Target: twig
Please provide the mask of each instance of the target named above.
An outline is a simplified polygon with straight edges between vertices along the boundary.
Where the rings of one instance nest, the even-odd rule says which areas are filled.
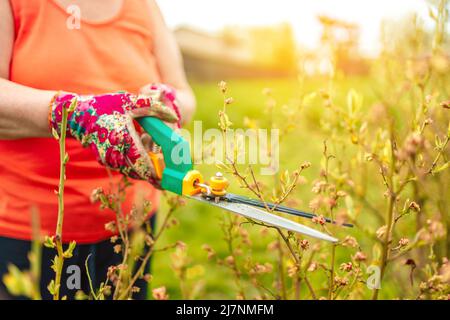
[[[392,233],[394,222],[394,214],[395,200],[397,196],[396,192],[392,189],[393,187],[393,179],[396,159],[395,156],[393,132],[393,128],[391,128],[391,165],[389,179],[389,184],[382,168],[381,170],[380,170],[386,185],[389,190],[388,206],[386,214],[386,229],[384,238],[383,243],[382,258],[381,262],[380,279],[380,284],[382,280],[389,260],[390,245]],[[380,289],[376,288],[373,293],[372,297],[373,301],[378,299],[379,290]]]
[[[171,206],[168,213],[165,218],[165,219],[161,228],[154,238],[153,237],[153,242],[149,249],[147,253],[144,257],[138,269],[130,281],[129,285],[126,288],[119,296],[118,299],[121,300],[125,299],[133,287],[136,281],[141,277],[150,258],[154,252],[154,247],[157,241],[160,237],[163,232],[167,227],[168,222],[170,218],[176,209],[176,206]]]
[[[429,174],[433,174],[433,172],[440,158],[444,152],[448,144],[450,139],[450,135],[447,135],[446,139],[441,147],[439,148],[438,153],[435,158],[430,168],[427,173]]]
[[[330,272],[330,280],[329,278],[330,284],[329,282],[328,298],[329,300],[333,300],[334,282],[335,261],[335,256],[336,246],[334,243],[332,246],[331,262],[330,263],[331,267]]]
[[[85,262],[85,267],[88,279],[88,281],[91,293],[95,301],[96,300],[98,299],[94,289],[93,287],[93,283],[90,275],[88,263],[89,259],[91,256],[91,254],[89,254],[86,259]]]
[[[59,137],[60,161],[60,172],[58,194],[58,214],[56,230],[55,241],[57,251],[57,255],[54,260],[54,264],[55,276],[53,290],[53,300],[60,300],[60,292],[62,271],[64,262],[64,255],[62,241],[62,232],[64,216],[64,189],[66,177],[66,166],[68,159],[65,146],[67,129],[68,111],[66,105],[63,105],[62,112],[61,133]]]

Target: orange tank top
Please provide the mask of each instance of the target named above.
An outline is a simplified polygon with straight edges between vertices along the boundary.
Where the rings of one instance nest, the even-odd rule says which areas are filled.
[[[152,49],[152,31],[150,21],[152,14],[145,0],[125,0],[119,14],[105,23],[92,23],[82,20],[80,29],[67,28],[68,13],[53,0],[10,0],[15,24],[15,39],[10,70],[10,81],[38,89],[61,90],[82,94],[97,94],[124,90],[135,93],[145,84],[159,82],[160,78]],[[55,232],[57,217],[57,198],[54,192],[58,185],[59,173],[59,148],[56,140],[49,138],[0,140],[0,236],[30,240],[31,236],[31,208],[34,204],[39,209],[42,234],[51,235]],[[111,235],[104,227],[106,223],[115,220],[115,214],[108,210],[100,210],[98,204],[91,204],[90,197],[92,190],[99,187],[109,190],[111,181],[105,168],[98,164],[90,150],[82,148],[78,141],[68,138],[67,149],[70,159],[67,165],[67,180],[65,190],[65,214],[63,232],[63,242],[74,240],[80,243],[93,243],[107,238]],[[144,182],[134,181],[123,204],[124,213],[130,210],[138,188],[146,193],[156,210],[159,197],[158,192]],[[116,184],[121,178],[119,173],[113,173],[113,179]]]

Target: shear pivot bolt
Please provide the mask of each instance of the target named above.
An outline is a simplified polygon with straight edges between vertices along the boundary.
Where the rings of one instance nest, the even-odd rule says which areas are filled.
[[[215,196],[219,197],[223,196],[227,193],[226,189],[228,188],[229,184],[228,180],[224,177],[222,173],[218,172],[210,179],[209,184],[211,189],[211,193]]]

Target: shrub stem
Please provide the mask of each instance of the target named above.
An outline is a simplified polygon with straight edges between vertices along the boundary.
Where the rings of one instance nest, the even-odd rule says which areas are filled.
[[[55,276],[53,298],[55,300],[60,300],[60,291],[62,271],[64,262],[64,254],[62,242],[62,232],[64,216],[64,189],[66,177],[65,170],[66,172],[66,166],[68,159],[66,152],[66,146],[65,144],[67,128],[68,111],[65,105],[62,109],[62,116],[61,131],[59,139],[60,159],[60,175],[58,193],[58,215],[55,239],[55,242],[57,251],[57,255],[54,262],[55,272]]]

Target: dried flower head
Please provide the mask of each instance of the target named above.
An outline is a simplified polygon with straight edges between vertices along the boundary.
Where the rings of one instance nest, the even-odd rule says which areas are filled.
[[[276,240],[272,242],[267,245],[267,249],[270,251],[273,251],[278,249],[279,247],[279,241]]]
[[[342,242],[342,245],[346,247],[350,247],[355,248],[359,246],[359,245],[357,241],[354,237],[350,236],[346,236]]]
[[[234,257],[232,256],[228,256],[225,258],[225,262],[229,265],[231,266],[234,265],[235,261]]]
[[[154,299],[157,300],[168,300],[169,296],[167,293],[166,289],[167,288],[163,286],[163,287],[156,288],[152,290],[152,294]]]
[[[131,290],[133,293],[137,293],[140,292],[141,289],[139,287],[135,286],[134,285],[131,289]]]
[[[288,276],[292,278],[293,277],[298,273],[299,269],[297,265],[293,265],[288,267],[287,272]]]
[[[299,243],[300,247],[304,250],[308,250],[310,245],[309,241],[305,239],[303,239],[299,241]]]
[[[326,223],[326,219],[322,216],[324,215],[318,215],[320,216],[316,216],[312,218],[312,222],[317,224],[324,225]]]
[[[263,237],[265,237],[270,234],[269,230],[270,229],[266,227],[262,227],[261,229],[260,227],[260,235]]]
[[[224,81],[220,81],[218,85],[219,88],[222,93],[225,94],[227,90],[227,83]]]
[[[118,244],[119,245],[115,245],[114,248],[113,247],[115,253],[118,254],[122,251],[122,246]]]
[[[398,246],[401,247],[407,246],[409,243],[409,239],[407,238],[401,238],[399,241]]]
[[[450,109],[450,100],[445,100],[447,101],[442,101],[440,104],[441,107],[446,109]]]
[[[421,240],[428,244],[432,244],[436,240],[444,238],[446,233],[444,225],[440,222],[441,221],[428,219],[426,222],[426,227],[422,228],[419,237]]]
[[[178,226],[179,224],[179,222],[177,218],[171,218],[168,224],[168,226],[173,227]]]
[[[213,248],[210,246],[206,244],[205,243],[202,247],[202,249],[206,251],[207,253],[207,257],[209,260],[215,257],[216,255],[216,254]]]
[[[439,270],[439,274],[442,278],[442,282],[450,285],[450,264],[447,258],[443,258],[443,262]]]
[[[270,273],[273,271],[273,267],[272,264],[268,263],[264,263],[266,264],[255,264],[252,270],[255,274],[263,274]]]
[[[353,266],[352,262],[348,262],[346,263],[342,263],[340,266],[340,270],[342,271],[349,272],[353,270]]]
[[[349,282],[347,278],[343,278],[338,276],[335,277],[335,282],[336,286],[340,287],[341,285],[342,287],[348,285]]]
[[[311,167],[311,163],[309,162],[305,162],[299,167],[303,170],[306,169],[310,167]]]
[[[324,181],[320,180],[315,182],[314,183],[312,188],[312,192],[317,194],[322,192],[325,191],[326,187],[327,187],[327,183]]]
[[[111,294],[112,287],[108,285],[107,285],[103,287],[102,291],[105,296],[110,296]]]
[[[111,232],[113,233],[117,232],[117,226],[115,221],[110,221],[112,222],[109,222],[105,224],[105,228],[106,230]]]
[[[176,244],[177,249],[182,250],[180,251],[185,251],[187,248],[186,242],[185,244],[183,241],[177,241]]]
[[[326,200],[326,202],[329,208],[332,209],[336,207],[337,205],[337,200],[333,197],[327,197]]]
[[[107,278],[114,282],[116,275],[117,277],[116,271],[117,273],[117,266],[110,266],[109,268],[108,266],[107,274]]]
[[[420,212],[421,209],[419,204],[414,201],[412,201],[411,203],[410,201],[409,208],[410,209],[416,212]]]
[[[103,197],[104,197],[105,193],[104,194],[103,188],[99,187],[99,188],[94,189],[91,193],[90,199],[92,203],[96,203],[97,202]]]
[[[145,241],[146,245],[150,247],[151,246],[154,244],[154,240],[152,236],[148,234],[146,235],[145,236]]]
[[[343,197],[347,196],[347,193],[345,191],[339,190],[338,192],[337,190],[336,196],[339,197]]]
[[[249,233],[246,229],[241,227],[240,229],[239,227],[239,233],[241,237],[245,239],[245,238],[249,238]]]
[[[387,227],[388,226],[384,225],[382,226],[376,231],[376,235],[378,239],[384,239],[385,233],[386,235]]]
[[[152,281],[153,277],[151,274],[148,273],[143,276],[143,280],[148,283],[150,283]]]
[[[406,139],[403,147],[403,151],[405,152],[407,156],[411,157],[416,155],[419,150],[423,148],[425,144],[425,140],[423,136],[417,133],[414,133],[409,136]]]
[[[317,211],[322,205],[323,201],[322,196],[318,196],[314,198],[309,202],[309,208],[314,211]]]
[[[314,272],[316,269],[317,271],[318,265],[316,262],[313,262],[308,266],[307,271],[310,272]]]
[[[226,105],[229,105],[233,103],[234,101],[235,100],[231,97],[227,98],[226,98],[224,102],[225,102]]]
[[[364,261],[368,260],[367,259],[367,258],[366,254],[360,251],[358,251],[353,257],[354,260],[359,262]]]

